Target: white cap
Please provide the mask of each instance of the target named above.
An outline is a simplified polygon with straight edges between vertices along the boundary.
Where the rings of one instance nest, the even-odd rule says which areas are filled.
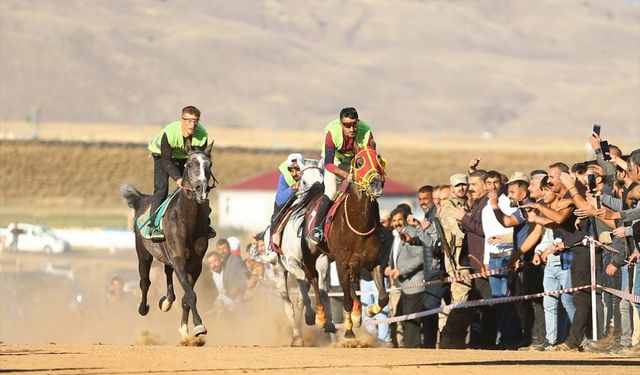
[[[304,168],[304,161],[303,157],[301,153],[293,153],[288,155],[287,160],[287,167],[291,168],[289,167],[297,166],[301,169]]]
[[[227,242],[229,243],[230,249],[231,251],[240,249],[240,241],[237,237],[233,236],[227,238]]]

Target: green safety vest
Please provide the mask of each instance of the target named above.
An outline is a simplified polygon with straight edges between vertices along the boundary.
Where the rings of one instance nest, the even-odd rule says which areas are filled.
[[[327,132],[330,132],[336,149],[335,158],[340,164],[344,159],[354,155],[346,155],[339,152],[340,148],[343,146],[344,140],[342,129],[342,125],[339,119],[336,119],[327,124],[324,129],[324,134],[321,155],[323,159],[325,155],[325,141]],[[359,147],[363,147],[368,144],[371,133],[370,127],[362,120],[358,120],[358,128],[356,133],[355,142]]]
[[[293,177],[289,171],[287,165],[287,160],[284,161],[284,162],[280,164],[279,169],[282,174],[283,175],[288,186],[291,187],[295,182],[295,181]]]
[[[152,153],[159,154],[161,153],[161,146],[162,136],[166,134],[170,145],[172,148],[172,159],[187,159],[187,153],[184,148],[184,138],[182,134],[181,123],[180,121],[174,121],[166,126],[160,133],[149,142],[148,148]],[[203,147],[207,142],[207,130],[198,122],[191,140],[192,147]]]

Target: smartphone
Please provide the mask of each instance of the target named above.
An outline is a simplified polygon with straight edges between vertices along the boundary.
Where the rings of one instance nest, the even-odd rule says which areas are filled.
[[[597,124],[594,124],[592,129],[593,133],[595,133],[599,136],[600,136],[601,126]]]
[[[604,160],[611,160],[611,156],[609,154],[610,150],[609,146],[608,141],[601,141],[600,143],[600,147],[602,154]]]
[[[596,188],[596,177],[594,174],[590,174],[588,175],[587,175],[589,191],[594,192]]]

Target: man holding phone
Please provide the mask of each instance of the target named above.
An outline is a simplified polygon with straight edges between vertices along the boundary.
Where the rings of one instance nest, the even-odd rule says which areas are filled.
[[[601,126],[596,124],[593,127],[589,141],[595,153],[597,164],[606,170],[607,181],[613,181],[615,178],[616,169],[614,164],[610,162],[611,158],[611,155],[622,156],[622,150],[617,146],[613,145],[609,145],[607,141],[603,141],[600,136],[601,130]]]

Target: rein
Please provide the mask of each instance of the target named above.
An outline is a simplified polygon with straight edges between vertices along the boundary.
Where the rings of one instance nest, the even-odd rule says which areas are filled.
[[[348,228],[354,233],[361,236],[366,236],[370,234],[376,229],[376,225],[374,223],[374,226],[368,231],[364,233],[359,231],[354,228],[350,222],[348,215],[348,209],[347,204],[349,195],[347,192],[347,196],[345,198],[344,214]]]
[[[373,192],[371,190],[371,181],[375,178],[379,176],[381,176],[376,172],[374,173],[369,173],[362,179],[358,181],[353,181],[353,183],[357,186],[359,190],[365,192],[368,198],[372,201],[376,200],[375,199]]]

